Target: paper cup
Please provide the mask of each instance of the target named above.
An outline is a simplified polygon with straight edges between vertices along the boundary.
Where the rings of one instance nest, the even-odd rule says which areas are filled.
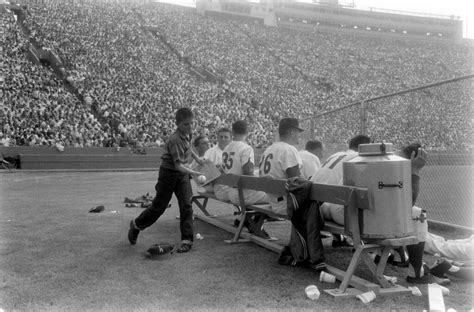
[[[412,293],[412,295],[417,296],[422,296],[422,294],[419,288],[415,286],[411,286],[413,287],[408,287],[409,291],[410,289]]]
[[[449,289],[436,283],[431,284],[441,289],[443,296],[448,296],[450,292],[450,290]]]
[[[319,279],[319,281],[329,283],[334,283],[336,282],[336,278],[335,276],[324,271],[321,271]]]
[[[315,285],[310,285],[305,288],[306,295],[307,297],[312,300],[318,300],[320,295],[320,291],[318,289]]]
[[[391,276],[389,276],[383,275],[386,280],[393,285],[395,285],[398,281],[397,277]]]
[[[359,299],[365,304],[366,304],[372,301],[376,298],[374,291],[368,291],[370,292],[363,293],[359,295],[355,296]]]

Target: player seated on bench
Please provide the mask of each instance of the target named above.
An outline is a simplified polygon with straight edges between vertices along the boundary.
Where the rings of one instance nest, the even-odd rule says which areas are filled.
[[[321,236],[319,231],[320,225],[318,204],[306,202],[304,207],[295,211],[291,217],[292,226],[291,237],[291,246],[298,250],[298,252],[287,246],[281,254],[279,261],[282,264],[295,265],[303,265],[318,271],[325,269],[326,267]],[[299,134],[304,130],[299,127],[299,121],[295,118],[284,118],[280,120],[278,130],[280,139],[267,148],[262,154],[259,166],[260,177],[270,177],[276,179],[285,179],[296,178],[300,176],[300,169],[302,165],[302,160],[296,148],[299,142]],[[286,195],[281,195],[267,194],[273,212],[275,212],[286,215],[288,210]],[[295,254],[304,254],[305,256],[299,257]]]
[[[427,223],[425,219],[424,211],[413,205],[412,214],[414,224],[415,235],[420,243],[407,246],[409,269],[411,276],[407,276],[407,281],[411,283],[445,283],[450,281],[440,279],[429,274],[429,270],[427,266],[423,265],[423,258],[424,246],[427,233]],[[312,182],[339,185],[343,185],[343,176],[342,163],[358,156],[358,146],[361,144],[371,143],[371,139],[367,136],[363,135],[358,135],[349,140],[349,148],[347,151],[335,153],[326,160],[318,171],[311,179]],[[412,182],[413,204],[415,203],[419,189],[419,173],[426,163],[425,154],[419,147],[419,145],[411,145],[401,150],[404,158],[411,159],[412,165]],[[340,205],[327,203],[323,203],[320,209],[324,219],[331,220],[341,225],[344,225],[344,207]],[[404,247],[398,249],[399,254],[404,255]]]
[[[223,173],[222,162],[222,155],[225,148],[231,141],[231,136],[232,137],[230,129],[225,127],[221,127],[217,132],[217,145],[214,146],[206,151],[204,155],[204,159],[212,162]]]
[[[323,151],[324,147],[322,142],[318,140],[308,140],[305,145],[305,149],[298,152],[302,160],[301,176],[302,178],[310,180],[312,176],[316,173],[321,166],[320,158],[322,160]]]
[[[245,175],[252,176],[254,171],[254,152],[252,147],[245,142],[248,134],[247,123],[242,120],[237,120],[232,126],[232,132],[233,140],[224,149],[222,156],[222,166],[223,172],[238,175]],[[217,198],[222,201],[229,201],[236,206],[240,205],[239,193],[237,188],[230,187],[224,185],[214,184],[214,193]],[[246,204],[269,203],[265,192],[249,190],[244,189],[243,193]],[[260,228],[256,227],[254,223],[259,221],[254,219],[245,219],[245,225],[251,233],[264,238],[269,238],[268,234]]]

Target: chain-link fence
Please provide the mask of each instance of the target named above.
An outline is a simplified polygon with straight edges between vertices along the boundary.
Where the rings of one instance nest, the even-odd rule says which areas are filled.
[[[429,211],[429,219],[465,226],[474,227],[473,218],[473,186],[472,127],[473,117],[471,109],[473,98],[472,79],[465,79],[455,82],[436,85],[378,99],[369,99],[362,103],[356,103],[345,108],[322,114],[313,118],[304,120],[302,124],[306,129],[310,129],[305,136],[304,140],[319,138],[326,144],[327,149],[325,157],[334,152],[346,149],[348,140],[356,134],[365,133],[377,142],[383,141],[394,143],[396,148],[415,142],[420,142],[429,155],[427,165],[422,172],[421,191],[417,205]]]

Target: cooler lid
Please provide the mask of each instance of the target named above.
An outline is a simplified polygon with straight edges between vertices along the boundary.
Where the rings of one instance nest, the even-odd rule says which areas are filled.
[[[393,144],[391,143],[386,143],[382,142],[380,143],[360,144],[358,148],[358,154],[361,155],[381,155],[394,154],[393,148]]]

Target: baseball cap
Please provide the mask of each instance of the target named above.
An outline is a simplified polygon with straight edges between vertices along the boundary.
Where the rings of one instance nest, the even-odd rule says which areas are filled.
[[[292,128],[297,129],[301,132],[305,130],[301,128],[300,129],[298,119],[294,118],[284,118],[280,120],[279,126],[279,130],[289,129]]]

